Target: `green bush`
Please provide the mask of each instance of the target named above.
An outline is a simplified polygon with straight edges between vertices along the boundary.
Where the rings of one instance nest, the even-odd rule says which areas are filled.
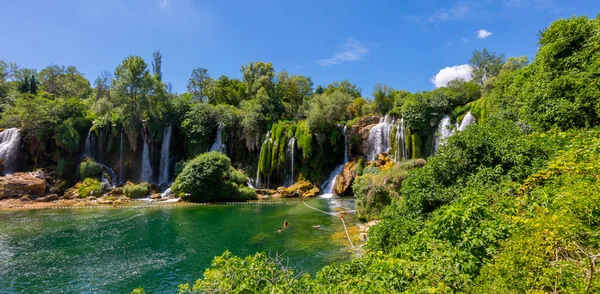
[[[103,171],[101,165],[97,163],[92,159],[88,157],[82,161],[79,168],[79,178],[82,179],[91,178],[100,179]]]
[[[84,181],[77,184],[77,190],[79,197],[84,198],[91,196],[97,197],[102,195],[103,193],[103,188],[102,184],[98,179],[92,178],[85,178]]]
[[[123,192],[125,196],[132,198],[143,198],[149,195],[150,190],[150,186],[148,183],[144,182],[137,184],[133,184],[135,183],[127,182],[123,187]]]
[[[226,156],[218,152],[212,152],[204,153],[191,160],[177,177],[172,187],[175,194],[184,194],[184,199],[196,202],[206,202],[222,200],[243,199],[254,199],[256,196],[254,192],[250,193],[246,186],[246,177],[240,172],[231,167],[230,159]]]

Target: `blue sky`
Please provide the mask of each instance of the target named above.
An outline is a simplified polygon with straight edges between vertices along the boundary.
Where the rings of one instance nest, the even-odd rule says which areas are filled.
[[[239,66],[252,61],[271,61],[277,70],[285,69],[292,73],[310,76],[316,85],[346,79],[362,88],[364,96],[370,97],[374,84],[381,83],[409,91],[430,90],[450,78],[467,74],[466,65],[472,51],[486,47],[493,52],[503,53],[507,56],[534,56],[537,49],[537,33],[556,19],[579,15],[594,17],[600,12],[600,0],[569,0],[391,1],[312,1],[205,1],[183,0],[64,0],[60,1],[0,0],[0,17],[4,26],[0,36],[0,59],[15,62],[20,66],[40,69],[50,64],[74,65],[92,81],[104,70],[112,71],[128,54],[141,55],[150,64],[153,51],[159,49],[163,55],[163,79],[171,83],[175,91],[183,93],[192,68],[206,67],[213,78],[222,75],[240,77]]]

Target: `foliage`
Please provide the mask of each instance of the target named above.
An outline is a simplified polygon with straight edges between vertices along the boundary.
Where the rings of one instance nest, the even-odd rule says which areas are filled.
[[[339,91],[327,92],[319,95],[315,95],[312,99],[308,101],[308,112],[305,113],[307,126],[313,132],[318,132],[323,134],[327,133],[332,129],[336,127],[336,123],[348,119],[347,109],[349,105],[353,103],[353,99],[351,95],[347,94],[340,90]]]
[[[125,196],[132,198],[143,198],[149,196],[150,190],[150,186],[148,183],[144,182],[137,184],[131,182],[127,182],[123,187],[123,192]]]
[[[92,196],[97,197],[103,194],[103,187],[101,182],[97,179],[93,178],[85,178],[84,180],[76,185],[78,195],[82,198],[87,198],[85,197]]]
[[[256,197],[254,191],[246,189],[246,177],[238,171],[232,168],[230,160],[227,156],[215,151],[201,154],[187,163],[184,169],[177,177],[172,186],[173,192],[177,194],[183,194],[184,199],[196,202],[207,202],[219,200],[226,200],[239,199],[241,200],[252,199]]]
[[[488,80],[493,77],[498,75],[500,72],[504,63],[504,54],[497,55],[494,53],[489,53],[485,47],[482,51],[474,51],[471,58],[469,62],[471,69],[472,80],[480,85],[482,85]]]
[[[103,171],[101,165],[97,163],[92,159],[88,157],[82,161],[79,167],[79,178],[82,179],[91,178],[100,179],[101,176]]]

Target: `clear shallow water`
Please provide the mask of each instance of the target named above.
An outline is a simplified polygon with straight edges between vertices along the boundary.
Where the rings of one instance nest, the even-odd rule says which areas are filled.
[[[239,256],[247,256],[259,252],[284,253],[292,267],[313,274],[325,265],[348,259],[351,255],[344,240],[334,240],[331,235],[344,229],[337,218],[313,211],[301,204],[291,205],[258,204],[254,205],[193,206],[189,207],[155,207],[136,209],[82,209],[0,212],[0,293],[129,293],[132,289],[141,286],[151,293],[172,293],[177,291],[177,285],[188,282],[193,283],[209,265],[214,256],[228,250]],[[312,206],[328,210],[328,200],[315,199],[308,202]],[[291,225],[279,235],[276,231],[287,218]],[[312,229],[313,224],[322,225],[320,230]]]

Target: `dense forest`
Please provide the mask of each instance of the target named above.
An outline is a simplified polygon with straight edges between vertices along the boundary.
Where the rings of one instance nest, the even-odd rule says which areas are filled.
[[[24,153],[16,171],[43,168],[55,176],[63,191],[76,184],[82,197],[89,196],[89,187],[108,177],[132,196],[149,183],[166,186],[173,181],[172,191],[192,201],[256,198],[256,194],[246,183],[265,190],[303,181],[321,186],[335,167],[345,163],[334,192],[356,198],[358,216],[364,220],[381,220],[371,231],[360,256],[349,262],[327,266],[313,276],[285,268],[281,260],[261,253],[241,259],[228,252],[216,258],[194,285],[180,285],[180,292],[343,293],[390,292],[547,293],[594,293],[600,291],[596,262],[600,255],[600,125],[600,18],[575,17],[554,22],[539,34],[539,50],[531,62],[525,57],[507,57],[484,49],[474,52],[471,59],[472,80],[455,80],[435,90],[412,93],[377,84],[370,99],[364,98],[361,90],[347,80],[316,88],[309,77],[274,71],[272,63],[254,62],[240,66],[241,79],[223,76],[213,79],[206,68],[194,69],[184,94],[173,93],[161,73],[162,54],[155,52],[150,67],[140,56],[129,56],[111,73],[105,72],[91,84],[76,68],[52,65],[39,71],[0,61],[0,102],[2,127],[20,129]],[[165,162],[161,157],[165,134],[172,136],[167,146],[171,153]]]

